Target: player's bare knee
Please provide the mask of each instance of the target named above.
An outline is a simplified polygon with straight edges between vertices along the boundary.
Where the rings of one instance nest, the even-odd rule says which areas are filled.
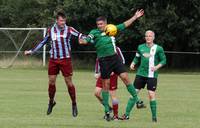
[[[96,91],[94,93],[94,97],[95,95],[98,99],[100,96],[100,92]]]
[[[70,87],[74,86],[72,82],[66,82],[66,84],[69,88]]]
[[[51,85],[55,85],[56,81],[56,79],[50,78],[49,81],[50,86]]]
[[[129,77],[128,79],[128,74],[127,73],[123,73],[121,74],[120,75],[121,80],[124,82],[125,86],[126,85],[130,84]]]
[[[156,96],[155,97],[155,92],[151,91],[149,91],[149,99],[151,100],[155,100]]]
[[[157,99],[154,97],[149,97],[150,102],[151,101]]]
[[[96,87],[94,91],[94,96],[98,98],[101,98],[101,94],[102,88]]]
[[[137,94],[139,94],[140,90],[141,89],[135,89]]]
[[[68,87],[72,87],[73,85],[73,83],[71,79],[65,78],[65,82]]]
[[[103,85],[103,90],[108,91],[109,91],[110,85],[110,83],[109,82],[105,82]]]
[[[109,86],[104,86],[103,89],[105,91],[109,91]]]
[[[115,95],[111,95],[112,102],[113,100],[117,100],[117,96]]]
[[[128,78],[128,77],[124,78],[121,80],[123,81],[125,85],[129,85],[130,83],[129,79]]]
[[[56,75],[50,75],[48,76],[49,80],[49,85],[55,85],[56,81]]]

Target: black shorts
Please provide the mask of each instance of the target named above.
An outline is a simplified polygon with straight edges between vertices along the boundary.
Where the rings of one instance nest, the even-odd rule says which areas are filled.
[[[157,86],[157,78],[150,78],[137,75],[136,75],[134,83],[135,88],[141,90],[139,89],[145,88],[146,83],[147,85],[147,90],[154,91],[156,90]]]
[[[122,73],[127,72],[126,69],[125,65],[122,62],[122,61],[117,54],[114,55],[105,57],[99,58],[99,62],[101,75],[102,79],[108,79],[110,78],[110,74],[113,72],[118,75],[120,75]]]

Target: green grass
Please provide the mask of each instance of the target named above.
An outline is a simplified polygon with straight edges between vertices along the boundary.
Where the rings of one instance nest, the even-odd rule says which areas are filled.
[[[69,97],[63,80],[61,76],[58,77],[57,84],[57,93],[56,98],[57,104],[51,116],[46,116],[46,112],[48,100],[47,89],[47,71],[44,69],[0,69],[0,127],[3,128],[154,128],[152,127],[161,128],[194,128],[199,127],[200,121],[200,74],[196,73],[178,74],[160,74],[157,93],[158,105],[158,123],[154,125],[151,121],[151,116],[146,89],[142,91],[140,95],[147,105],[147,109],[139,110],[135,109],[131,114],[130,121],[107,122],[102,119],[103,115],[103,110],[101,106],[97,101],[93,95],[95,81],[93,77],[93,72],[87,71],[74,71],[74,80],[77,90],[77,96],[79,112],[79,116],[76,118],[72,118],[71,113],[71,106]],[[119,83],[118,95],[120,100],[120,109],[119,107],[120,116],[124,112],[127,100],[129,96],[121,81]],[[133,81],[134,75],[133,73],[129,76]]]

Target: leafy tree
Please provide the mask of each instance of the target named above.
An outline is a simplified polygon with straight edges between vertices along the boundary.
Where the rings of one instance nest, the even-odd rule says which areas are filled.
[[[187,51],[200,52],[200,0],[183,0],[185,1],[177,0],[28,0],[24,1],[20,0],[12,1],[14,0],[0,0],[0,27],[49,27],[54,23],[54,19],[56,12],[60,11],[64,11],[67,15],[67,24],[86,34],[92,29],[96,27],[95,21],[96,17],[103,15],[108,17],[108,22],[110,23],[117,24],[122,22],[131,17],[137,9],[143,8],[145,11],[145,15],[141,19],[137,21],[129,28],[117,35],[117,44],[124,50],[136,50],[138,45],[144,42],[144,35],[145,31],[149,29],[153,30],[156,34],[156,38],[155,42],[163,46],[165,50],[172,51]],[[167,55],[168,59],[168,67],[187,67],[190,65],[196,65],[196,67],[200,67],[200,60],[198,59],[193,60],[191,56],[181,55],[173,54],[175,55]],[[72,44],[73,46],[73,50],[95,50],[92,46],[87,47],[79,46],[75,39]],[[130,54],[125,57],[129,64],[134,55]],[[199,55],[194,55],[194,57],[199,57]]]

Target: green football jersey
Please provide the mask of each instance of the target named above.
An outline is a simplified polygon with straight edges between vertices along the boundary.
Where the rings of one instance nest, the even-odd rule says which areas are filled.
[[[105,34],[106,33],[98,29],[94,29],[92,30],[91,30],[88,36],[85,40],[89,43],[94,44],[94,45],[96,49],[98,59],[99,58],[109,56],[116,54],[115,37],[112,36],[112,37]],[[118,31],[121,31],[125,29],[125,24],[121,23],[123,24],[120,24],[116,26]]]
[[[153,67],[159,64],[165,65],[166,63],[166,57],[164,51],[162,47],[156,44],[155,43],[152,47],[148,47],[145,42],[144,44],[139,45],[137,50],[135,58],[133,59],[133,63],[135,64],[139,64],[140,61],[140,64],[136,74],[137,75],[150,78],[157,78],[158,76],[158,71],[155,71],[155,72],[151,70],[151,67]]]

